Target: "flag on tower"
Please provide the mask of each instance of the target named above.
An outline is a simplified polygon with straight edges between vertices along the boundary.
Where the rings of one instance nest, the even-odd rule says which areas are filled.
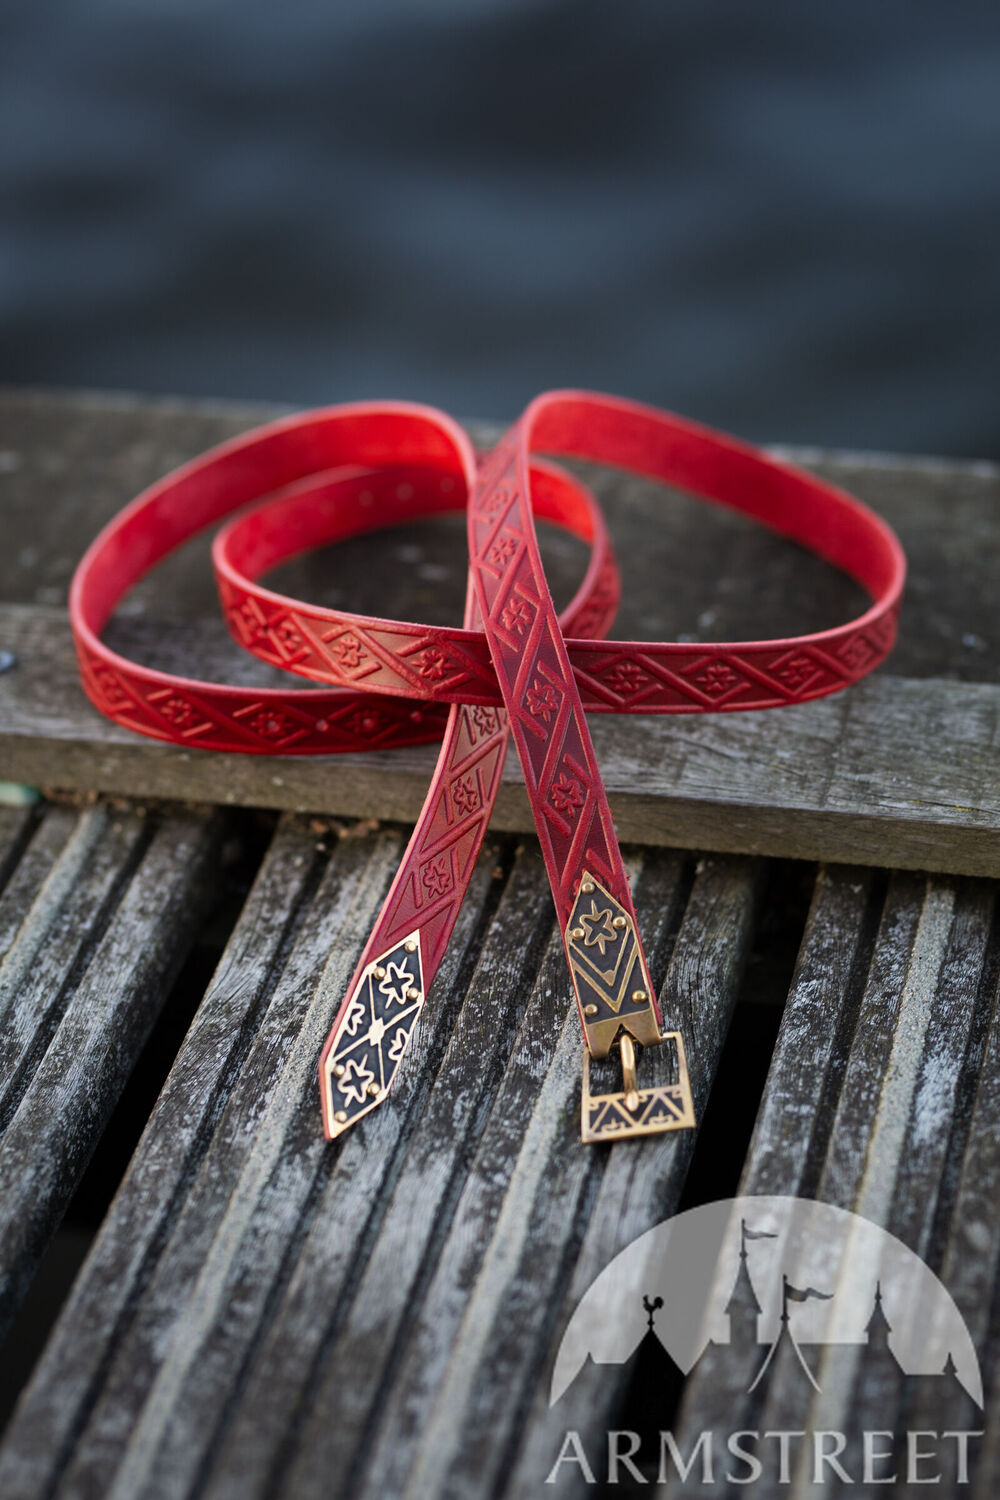
[[[741,1256],[745,1262],[747,1256],[746,1245],[748,1240],[758,1240],[768,1238],[778,1238],[777,1234],[771,1232],[748,1229],[745,1218],[741,1222]]]
[[[811,1298],[830,1300],[833,1294],[824,1293],[812,1287],[801,1289],[794,1287],[786,1280],[784,1284],[785,1297],[797,1302],[803,1302]]]

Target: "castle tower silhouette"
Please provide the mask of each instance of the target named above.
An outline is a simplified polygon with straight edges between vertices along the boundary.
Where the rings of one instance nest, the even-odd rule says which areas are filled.
[[[748,1266],[747,1241],[779,1238],[769,1231],[750,1229],[743,1219],[737,1271],[724,1312],[730,1326],[728,1344],[709,1337],[687,1372],[682,1371],[656,1329],[656,1316],[671,1294],[642,1297],[646,1327],[627,1360],[600,1362],[588,1351],[577,1378],[593,1389],[595,1401],[606,1390],[617,1426],[639,1434],[643,1453],[659,1453],[659,1433],[672,1422],[687,1378],[695,1369],[719,1396],[720,1410],[746,1393],[769,1387],[773,1420],[787,1426],[805,1426],[822,1391],[817,1372],[836,1381],[838,1367],[856,1389],[863,1376],[870,1389],[890,1393],[893,1415],[902,1421],[911,1403],[932,1401],[953,1427],[971,1431],[981,1424],[981,1411],[962,1383],[950,1349],[939,1373],[909,1373],[901,1366],[890,1341],[892,1329],[883,1304],[881,1284],[878,1280],[861,1350],[856,1343],[800,1342],[790,1322],[790,1307],[815,1298],[829,1300],[834,1294],[792,1284],[781,1270],[781,1316],[774,1336],[761,1339],[759,1326],[763,1313]],[[775,1275],[775,1267],[764,1265],[764,1274]]]
[[[733,1288],[725,1309],[730,1328],[729,1346],[735,1351],[742,1354],[758,1346],[758,1319],[763,1309],[757,1298],[748,1270],[746,1242],[747,1238],[746,1221],[741,1220],[741,1246],[737,1273]]]
[[[881,1284],[878,1280],[876,1287],[873,1310],[866,1328],[868,1351],[873,1354],[894,1358],[889,1343],[891,1328],[882,1305]]]

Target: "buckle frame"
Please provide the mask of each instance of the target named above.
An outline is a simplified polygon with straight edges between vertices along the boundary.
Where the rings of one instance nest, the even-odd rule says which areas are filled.
[[[696,1124],[683,1040],[679,1031],[662,1032],[662,1042],[672,1041],[677,1049],[678,1078],[676,1083],[640,1088],[637,1081],[634,1042],[628,1032],[622,1032],[619,1043],[623,1075],[622,1091],[605,1094],[592,1094],[590,1090],[590,1052],[584,1048],[581,1103],[581,1139],[584,1144],[595,1144],[694,1128]]]

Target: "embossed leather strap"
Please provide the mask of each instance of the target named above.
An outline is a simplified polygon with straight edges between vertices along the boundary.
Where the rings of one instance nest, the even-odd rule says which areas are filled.
[[[486,637],[472,629],[434,632],[423,626],[373,620],[288,598],[259,584],[259,577],[297,551],[335,539],[337,532],[304,496],[267,505],[232,522],[215,538],[214,556],[224,610],[238,639],[271,661],[283,662],[262,628],[270,620],[293,621],[303,645],[289,666],[314,680],[351,684],[361,680],[382,693],[441,698],[465,705],[451,719],[432,788],[406,857],[326,1044],[320,1069],[326,1129],[336,1136],[386,1096],[429,984],[424,958],[427,930],[416,922],[422,908],[437,925],[435,967],[457,912],[453,883],[471,868],[461,841],[478,819],[477,850],[481,841],[480,786],[500,773],[506,729],[493,734],[487,706],[502,701],[513,711],[513,724],[557,904],[589,1055],[601,1057],[617,1042],[626,1078],[621,1094],[591,1097],[585,1056],[583,1115],[585,1140],[690,1126],[693,1114],[682,1039],[676,1032],[660,1038],[661,1022],[604,793],[582,711],[662,712],[770,706],[829,693],[870,668],[892,644],[903,562],[892,532],[850,497],[716,433],[625,402],[571,394],[542,399],[482,466],[471,513],[473,578],[490,611]],[[563,640],[571,627],[555,621],[530,518],[548,515],[547,473],[534,459],[529,506],[524,481],[533,423],[545,420],[542,442],[580,456],[620,463],[747,512],[843,566],[878,597],[861,620],[795,640],[703,646],[604,641],[609,590],[598,585],[585,612],[588,639]],[[648,1044],[669,1039],[678,1061],[673,1084],[638,1090],[632,1041]]]
[[[392,1086],[452,932],[488,826],[505,759],[509,735],[505,711],[472,701],[451,706],[432,782],[402,860],[322,1050],[319,1064],[320,1092],[325,1134],[333,1140],[383,1101]],[[538,462],[532,468],[539,516],[569,524],[593,545],[588,570],[562,621],[568,629],[606,631],[612,622],[619,598],[618,572],[590,492],[578,487],[579,514],[573,514],[574,483],[560,471]],[[386,636],[390,630],[406,639],[408,670],[437,682],[467,670],[463,646],[481,641],[481,619],[470,582],[463,633],[343,616],[336,620],[334,641],[347,642],[359,676],[381,678]],[[252,568],[266,569],[303,548],[332,540],[329,520],[295,494],[243,516],[216,539],[216,559],[234,556]],[[254,599],[255,608],[285,609],[285,602],[273,594],[268,601]],[[407,477],[402,484],[407,500],[413,487]]]
[[[320,1067],[326,1130],[337,1135],[386,1097],[449,935],[490,815],[506,747],[509,709],[555,897],[585,1033],[584,1138],[596,1140],[690,1126],[693,1114],[681,1037],[669,1033],[678,1058],[674,1083],[640,1091],[633,1044],[661,1041],[659,1013],[584,712],[699,712],[771,707],[821,696],[857,680],[884,659],[894,640],[905,562],[892,530],[851,496],[706,428],[615,398],[566,391],[539,397],[479,469],[464,432],[440,412],[401,403],[341,407],[288,419],[223,445],[153,486],[105,529],[78,567],[71,591],[71,615],[85,689],[103,713],[144,733],[198,747],[297,755],[410,743],[444,736],[436,775],[404,860],[329,1037]],[[825,631],[777,641],[702,645],[604,641],[617,601],[617,574],[602,521],[587,490],[531,455],[535,447],[628,468],[740,510],[841,567],[867,589],[875,602],[860,618]],[[463,631],[368,619],[286,598],[260,585],[257,577],[293,552],[421,514],[464,506],[469,495],[470,588]],[[263,495],[271,497],[222,531],[213,549],[223,606],[236,639],[269,662],[334,687],[319,691],[250,690],[173,677],[121,658],[99,636],[118,599],[160,559],[194,534]],[[535,538],[533,513],[568,525],[592,545],[590,568],[570,610],[556,620]],[[616,1044],[625,1074],[621,1093],[590,1098],[587,1057],[605,1055]]]
[[[70,588],[70,617],[84,689],[102,714],[133,730],[193,748],[281,755],[328,754],[441,740],[447,720],[447,696],[435,693],[436,680],[411,667],[409,676],[423,686],[407,700],[380,692],[369,679],[360,687],[346,665],[343,689],[248,688],[178,676],[126,659],[100,637],[117,604],[153,567],[198,533],[264,496],[286,492],[300,513],[321,519],[332,535],[354,535],[434,512],[463,509],[477,465],[474,452],[464,431],[440,411],[402,403],[363,403],[310,412],[272,423],[214,448],[152,485],[109,522],[84,554]],[[549,467],[539,471],[540,502],[549,518],[579,535],[592,546],[591,565],[567,614],[567,628],[590,630],[617,601],[616,576],[602,516],[585,487]],[[323,643],[292,612],[267,605],[249,607],[237,630],[242,643],[264,659],[302,673],[302,659]],[[350,664],[350,641],[340,641],[340,652]],[[435,631],[428,630],[423,644],[434,650]]]
[[[470,565],[489,647],[521,762],[559,918],[589,1056],[604,1057],[615,1042],[620,1046],[624,1077],[621,1093],[589,1097],[589,1058],[585,1057],[582,1133],[586,1141],[679,1128],[695,1123],[682,1038],[677,1031],[661,1037],[661,1017],[639,937],[629,886],[571,662],[549,595],[532,516],[530,462],[533,448],[623,467],[741,509],[849,572],[876,595],[876,604],[861,620],[798,644],[783,642],[706,651],[682,675],[716,705],[734,707],[764,681],[774,691],[783,681],[795,692],[825,679],[824,691],[845,683],[884,655],[893,639],[904,572],[903,555],[892,532],[854,499],[719,435],[636,404],[576,391],[539,396],[482,465],[468,511]],[[603,645],[624,688],[624,672],[632,667],[633,703],[665,671],[648,646]],[[649,1045],[669,1039],[677,1052],[676,1080],[669,1086],[638,1090],[634,1043]]]
[[[704,643],[606,640],[593,626],[592,611],[604,611],[608,593],[598,578],[589,603],[562,632],[581,702],[586,713],[698,713],[770,708],[811,700],[840,690],[869,673],[884,659],[893,645],[906,564],[897,540],[888,525],[851,495],[745,444],[685,420],[614,398],[571,394],[540,397],[529,410],[542,425],[539,446],[619,465],[736,510],[793,539],[852,576],[874,599],[861,616],[825,630],[777,640]],[[263,658],[319,682],[446,703],[502,704],[503,698],[483,633],[365,618],[291,598],[259,584],[258,577],[287,557],[339,534],[305,495],[299,505],[237,520],[218,534],[213,553],[224,613],[236,640]],[[550,479],[539,469],[531,491],[537,517],[550,519]],[[508,629],[522,637],[526,627],[523,600],[513,599]],[[290,633],[290,650],[269,622]]]
[[[443,737],[438,764],[420,817],[322,1054],[320,1069],[324,1127],[332,1138],[381,1102],[393,1080],[444,952],[489,821],[507,748],[507,716],[499,709],[471,702],[450,706],[373,695],[380,636],[397,629],[408,633],[408,677],[416,685],[463,678],[462,642],[482,643],[482,635],[346,617],[337,626],[338,653],[364,690],[252,692],[170,676],[122,659],[97,634],[123,592],[169,551],[270,484],[278,493],[243,514],[216,549],[218,559],[230,545],[249,566],[266,567],[307,547],[449,510],[465,510],[475,459],[462,432],[433,412],[393,407],[324,412],[281,423],[223,446],[160,482],[119,516],[88,551],[73,581],[71,608],[84,683],[96,705],[130,727],[202,747],[306,752]],[[603,519],[589,490],[561,470],[541,462],[533,467],[539,515],[573,532],[590,545],[589,566],[561,622],[572,632],[607,631],[618,604],[618,575]],[[238,617],[243,643],[274,664],[295,669],[324,634],[274,597],[249,601]],[[410,462],[371,469],[347,461],[383,460],[401,451]],[[468,627],[479,621],[471,588],[465,609]],[[383,448],[375,424],[384,414],[388,430]]]
[[[212,542],[212,556],[223,612],[235,640],[261,659],[313,680],[384,697],[496,706],[502,703],[483,630],[378,619],[293,598],[260,584],[259,577],[304,552],[354,536],[377,525],[380,529],[442,512],[466,511],[467,493],[449,474],[390,469],[343,479],[335,497],[318,498],[312,489],[294,489],[245,511],[221,528]],[[540,461],[533,466],[533,502],[537,518],[561,526],[591,545],[588,569],[561,622],[569,637],[605,636],[613,621],[620,597],[619,575],[602,515],[590,491],[564,471]]]

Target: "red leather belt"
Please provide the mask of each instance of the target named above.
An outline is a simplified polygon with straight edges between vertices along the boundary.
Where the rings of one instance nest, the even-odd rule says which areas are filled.
[[[357,404],[288,418],[216,448],[152,486],[105,528],[79,564],[70,592],[71,617],[85,690],[100,711],[136,730],[196,747],[282,754],[321,753],[442,739],[437,768],[410,843],[334,1022],[319,1064],[324,1128],[333,1139],[382,1102],[390,1089],[446,947],[496,799],[509,733],[517,746],[558,913],[584,1034],[583,1139],[595,1141],[690,1127],[694,1117],[682,1038],[665,1033],[584,712],[700,712],[772,707],[818,697],[850,685],[882,661],[893,644],[906,563],[895,535],[879,517],[844,492],[703,427],[615,398],[568,392],[540,396],[481,463],[461,428],[437,411],[403,404]],[[537,450],[618,465],[739,510],[820,555],[865,586],[874,603],[860,618],[826,631],[778,641],[694,645],[605,640],[618,602],[618,572],[600,510],[583,484],[533,454]],[[468,511],[470,578],[463,630],[360,617],[288,598],[259,585],[258,578],[289,556],[338,539],[454,508]],[[216,537],[212,551],[224,610],[235,637],[257,656],[329,687],[319,690],[254,690],[180,679],[126,660],[103,644],[99,634],[123,593],[190,536],[240,510]],[[566,527],[591,545],[586,576],[562,618],[554,610],[534,532],[537,516]],[[669,1043],[675,1064],[669,1084],[639,1088],[635,1047]],[[618,1093],[590,1095],[589,1057],[606,1057],[613,1046],[620,1052],[624,1084]]]

